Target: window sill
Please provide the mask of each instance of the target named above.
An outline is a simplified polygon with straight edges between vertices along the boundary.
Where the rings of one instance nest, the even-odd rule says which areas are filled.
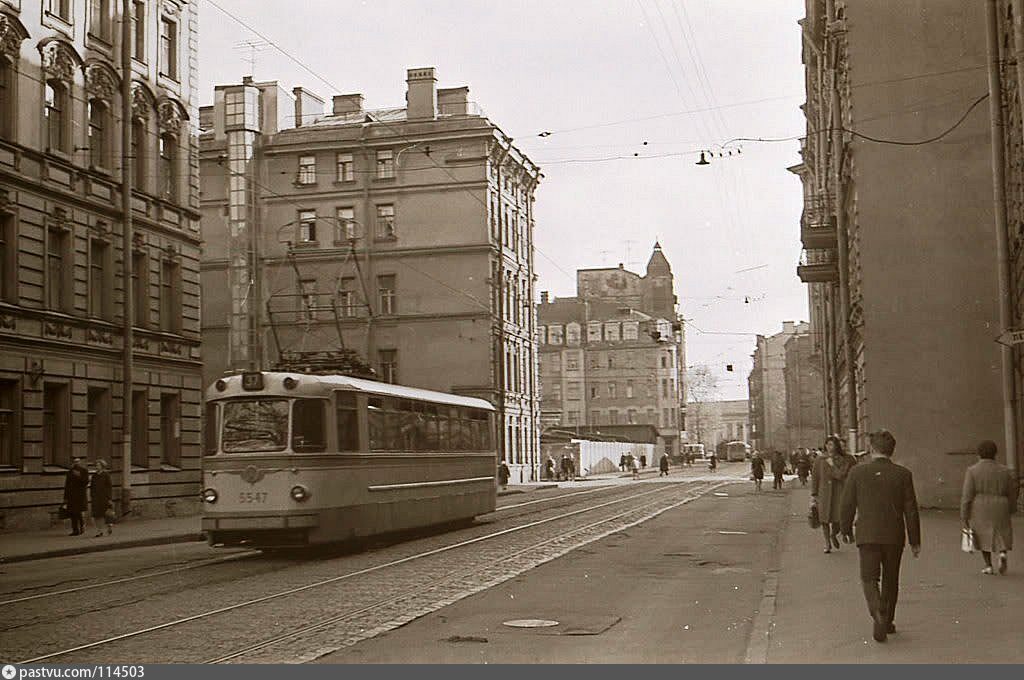
[[[21,468],[16,466],[8,465],[0,466],[0,475],[7,474],[17,474],[21,473]]]
[[[353,248],[358,246],[358,238],[353,240],[337,240],[333,241],[333,246],[342,248],[347,247],[353,247]]]
[[[302,241],[294,244],[292,247],[298,249],[315,249],[320,247],[320,241]]]
[[[70,465],[66,467],[57,465],[44,465],[42,469],[42,474],[66,474],[70,469]]]
[[[161,463],[160,467],[160,471],[165,472],[181,472],[182,468],[181,467],[165,463]]]
[[[176,84],[180,84],[180,80],[176,74],[169,74],[161,71],[159,73],[159,77],[170,81]]]
[[[380,243],[381,242],[396,242],[398,239],[398,237],[393,235],[391,236],[378,236],[374,237],[374,242]]]
[[[355,185],[357,182],[357,180],[353,178],[354,179],[338,180],[334,180],[333,184],[338,185]]]
[[[387,183],[392,183],[396,181],[396,177],[393,176],[389,177],[384,177],[376,176],[372,178],[372,182]]]
[[[293,182],[293,186],[297,188],[301,188],[314,187],[318,186],[318,182],[301,182],[297,180]]]
[[[112,49],[113,43],[110,37],[106,37],[89,30],[87,36],[90,43],[97,43],[99,46],[108,50]]]

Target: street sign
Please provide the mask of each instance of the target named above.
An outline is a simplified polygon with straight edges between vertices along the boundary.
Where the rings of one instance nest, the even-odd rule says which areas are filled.
[[[1006,330],[995,341],[999,343],[1008,346],[1024,343],[1024,330]]]

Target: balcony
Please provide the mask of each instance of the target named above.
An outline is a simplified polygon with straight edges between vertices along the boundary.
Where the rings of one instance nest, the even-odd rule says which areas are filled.
[[[838,280],[838,268],[834,250],[804,250],[797,268],[797,274],[803,283],[823,283],[834,282]]]
[[[833,207],[834,203],[831,194],[815,194],[805,198],[804,210],[801,216],[801,238],[804,248],[810,250],[825,250],[837,248],[837,236],[836,219]]]

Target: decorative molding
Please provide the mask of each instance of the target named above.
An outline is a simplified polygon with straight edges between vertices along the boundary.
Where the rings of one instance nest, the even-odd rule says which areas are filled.
[[[169,341],[161,341],[160,350],[163,353],[168,353],[176,355],[180,355],[182,352],[182,347],[180,343]]]
[[[161,6],[162,15],[175,19],[179,17],[181,10],[176,4],[164,1]]]
[[[180,247],[176,244],[167,244],[161,249],[165,259],[175,262],[180,262],[181,256]]]
[[[0,187],[0,213],[4,213],[7,214],[12,212],[12,203],[9,190],[5,187]]]
[[[85,72],[86,90],[90,99],[98,99],[108,103],[112,102],[114,97],[118,90],[116,79],[112,76],[109,68],[100,62],[94,62],[86,65]]]
[[[75,70],[81,64],[81,60],[73,48],[65,42],[56,39],[52,39],[44,44],[40,45],[39,49],[42,59],[42,70],[47,79],[55,79],[68,84],[72,83]]]
[[[182,122],[182,115],[180,106],[174,100],[168,99],[164,99],[158,105],[158,117],[160,132],[163,134],[172,134],[176,136],[180,133]]]
[[[132,234],[132,250],[136,253],[144,253],[147,249],[147,244],[145,235],[137,231]]]
[[[90,229],[94,232],[96,236],[107,239],[111,236],[112,232],[109,223],[103,220],[96,220],[94,224],[89,225]]]
[[[14,315],[0,313],[0,330],[6,330],[15,331],[17,326],[16,319]]]
[[[133,335],[132,347],[135,349],[149,350],[149,342],[147,338],[137,335]]]
[[[132,95],[131,99],[132,117],[147,122],[149,121],[149,116],[152,109],[151,98],[149,94],[141,84],[137,83],[133,83],[132,88]]]
[[[87,340],[90,342],[94,342],[107,345],[112,345],[112,339],[109,331],[100,329],[89,328],[87,331]]]
[[[65,208],[61,206],[55,206],[47,221],[48,228],[63,231],[70,231],[72,225]]]
[[[49,337],[72,339],[73,334],[71,325],[60,321],[45,320],[43,324],[43,335]]]
[[[0,12],[0,53],[15,62],[17,62],[20,52],[20,43],[28,37],[28,33],[17,19],[5,13]]]

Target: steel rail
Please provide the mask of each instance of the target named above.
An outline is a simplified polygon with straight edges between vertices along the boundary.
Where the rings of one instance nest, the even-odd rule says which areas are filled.
[[[488,562],[485,567],[475,567],[425,586],[409,589],[396,595],[392,594],[375,602],[351,611],[336,615],[260,642],[220,657],[200,662],[204,664],[221,664],[253,652],[263,650],[276,644],[308,634],[372,611],[386,605],[427,593],[440,587],[483,572],[497,564],[510,561],[551,544],[564,541],[568,538],[582,534],[604,524],[623,521],[621,516],[611,516],[573,529],[565,533],[548,538],[506,555],[495,561]],[[696,493],[663,508],[659,513],[688,503],[729,482],[716,485],[710,484]],[[630,510],[631,513],[646,512],[662,503],[656,500]],[[645,518],[626,524],[626,528],[649,518]],[[615,531],[623,530],[619,527]]]
[[[106,645],[244,608],[378,571],[521,531],[552,522],[561,520],[638,498],[658,493],[664,489],[656,489],[629,496],[615,499],[555,516],[531,522],[402,558],[260,597],[162,623],[88,643],[15,662],[19,664],[35,663]],[[722,481],[723,484],[737,483],[737,480]],[[660,483],[656,486],[666,486]]]

